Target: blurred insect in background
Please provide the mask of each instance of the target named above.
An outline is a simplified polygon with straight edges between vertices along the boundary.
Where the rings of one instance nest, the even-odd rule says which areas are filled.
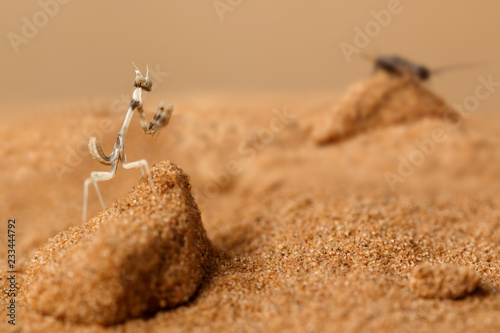
[[[362,53],[364,58],[374,63],[375,70],[382,70],[394,76],[407,77],[420,81],[426,81],[436,74],[455,69],[480,66],[482,64],[460,64],[440,67],[436,69],[429,69],[428,67],[418,64],[416,64],[408,60],[398,56],[383,56],[375,57]]]

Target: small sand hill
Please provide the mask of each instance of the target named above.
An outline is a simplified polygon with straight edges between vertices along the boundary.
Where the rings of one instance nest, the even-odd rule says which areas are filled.
[[[410,287],[413,291],[421,297],[426,298],[460,299],[470,294],[478,288],[480,281],[480,274],[463,266],[451,264],[440,264],[436,265],[426,264],[421,264],[414,268],[409,281]]]
[[[151,168],[158,194],[153,194],[147,178],[143,178],[131,192],[85,225],[73,227],[51,239],[36,255],[27,272],[27,287],[26,298],[32,308],[44,314],[78,323],[113,324],[167,307],[171,307],[187,301],[198,288],[209,266],[212,252],[203,227],[197,206],[190,193],[188,178],[181,169],[169,162],[164,162]]]
[[[449,121],[457,121],[457,115],[444,101],[419,83],[409,78],[399,78],[381,71],[376,74],[353,85],[328,114],[322,114],[312,121],[312,139],[318,144],[329,144],[349,137],[365,131],[397,124],[414,122],[426,117],[434,117]]]

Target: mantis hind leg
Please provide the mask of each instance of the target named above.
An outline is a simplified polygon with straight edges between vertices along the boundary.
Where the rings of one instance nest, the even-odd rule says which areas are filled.
[[[126,162],[126,157],[124,152],[121,156],[122,164],[122,165],[125,169],[140,168],[142,175],[147,175],[153,192],[154,193],[156,194],[156,190],[154,185],[153,182],[151,173],[147,161],[144,159],[139,160],[134,162]]]
[[[112,164],[110,172],[105,172],[97,171],[91,172],[90,177],[85,180],[84,185],[83,205],[82,210],[82,218],[83,222],[86,222],[86,218],[88,198],[88,186],[93,183],[100,202],[103,209],[106,209],[106,205],[105,205],[97,183],[97,182],[109,180],[115,176],[117,167],[117,160]]]

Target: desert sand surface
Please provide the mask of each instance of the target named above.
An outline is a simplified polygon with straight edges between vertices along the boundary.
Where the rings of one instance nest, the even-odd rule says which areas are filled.
[[[229,100],[216,96],[178,101],[170,123],[154,139],[143,134],[135,114],[126,142],[127,158],[132,161],[144,158],[151,164],[156,183],[181,202],[154,204],[146,178],[136,169],[126,170],[120,167],[115,178],[99,185],[109,210],[103,213],[94,190],[90,188],[88,225],[81,222],[83,182],[93,170],[108,170],[94,161],[86,149],[89,136],[98,136],[106,153],[110,152],[125,113],[112,112],[109,101],[55,103],[47,109],[17,111],[14,106],[0,126],[1,183],[4,191],[0,209],[16,218],[17,280],[17,326],[0,321],[1,332],[234,332],[319,331],[344,332],[381,331],[499,332],[500,326],[500,113],[479,110],[467,118],[444,111],[447,102],[426,85],[380,73],[362,78],[334,94],[240,97]],[[174,307],[158,302],[146,311],[161,289],[145,288],[143,280],[131,278],[131,289],[142,293],[119,301],[138,308],[134,315],[116,315],[117,323],[103,325],[113,314],[104,313],[100,320],[86,322],[75,309],[78,298],[89,300],[103,292],[84,264],[97,269],[96,276],[106,277],[106,270],[117,266],[101,262],[105,250],[110,261],[123,257],[123,250],[133,253],[131,272],[146,270],[161,247],[151,234],[144,242],[132,231],[145,232],[135,223],[128,232],[119,225],[128,221],[123,209],[131,206],[132,215],[151,229],[158,213],[177,209],[193,217],[198,209],[210,245],[203,236],[194,236],[193,261],[205,254],[211,256],[207,263],[191,267],[186,257],[170,258],[167,267],[182,267],[186,280],[197,281],[195,291],[183,292],[189,299]],[[138,247],[105,247],[102,234]],[[87,238],[81,245],[60,243],[67,238],[76,230]],[[0,252],[0,281],[6,289],[6,251]],[[168,186],[169,172],[185,174],[187,178]],[[0,314],[5,320],[9,298],[2,293]],[[156,105],[146,99],[144,105],[149,119]],[[71,286],[80,286],[85,292],[70,290]],[[56,318],[54,312],[72,314]],[[6,124],[23,124],[17,128]]]

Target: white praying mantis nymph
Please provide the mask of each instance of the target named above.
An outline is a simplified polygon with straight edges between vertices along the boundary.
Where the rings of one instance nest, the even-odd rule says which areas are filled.
[[[147,174],[154,194],[156,192],[147,161],[143,159],[135,162],[127,162],[125,150],[125,139],[133,114],[137,110],[140,117],[140,122],[143,129],[144,133],[152,135],[156,133],[168,124],[174,107],[170,103],[166,109],[164,103],[160,102],[158,108],[151,121],[147,123],[142,103],[141,95],[143,90],[148,92],[151,91],[153,83],[149,78],[149,65],[146,66],[147,70],[145,78],[134,64],[136,76],[133,83],[135,88],[124,122],[118,134],[113,150],[109,156],[105,155],[100,144],[95,137],[90,138],[89,145],[89,149],[91,154],[96,161],[102,164],[110,166],[110,172],[97,171],[91,172],[90,177],[85,180],[84,185],[82,221],[86,222],[86,217],[88,197],[88,186],[92,183],[94,184],[98,197],[103,209],[107,209],[98,187],[97,182],[109,180],[115,176],[118,164],[121,160],[122,165],[125,169],[136,168],[140,168],[143,175]]]

